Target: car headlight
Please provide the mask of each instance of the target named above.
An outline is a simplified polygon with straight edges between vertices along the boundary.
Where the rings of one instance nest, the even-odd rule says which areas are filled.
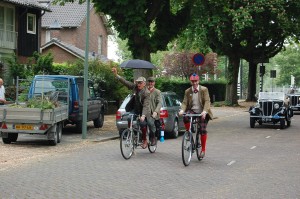
[[[274,106],[275,109],[278,109],[279,108],[279,104],[277,103],[275,103]]]

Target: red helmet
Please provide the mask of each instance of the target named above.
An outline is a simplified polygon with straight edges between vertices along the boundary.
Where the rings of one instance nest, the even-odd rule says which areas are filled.
[[[193,73],[190,77],[190,81],[198,81],[199,80],[199,76],[195,73]]]

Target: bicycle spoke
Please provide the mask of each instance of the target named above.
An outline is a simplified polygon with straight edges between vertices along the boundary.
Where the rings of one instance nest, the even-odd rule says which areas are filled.
[[[193,148],[192,150],[192,134],[191,136],[190,132],[186,132],[183,137],[182,144],[182,156],[183,164],[186,166],[188,166],[191,160],[192,152]]]
[[[124,130],[121,136],[120,142],[120,146],[122,155],[125,159],[129,159],[132,156],[134,148],[132,136],[132,132],[128,129],[127,129],[125,130]]]

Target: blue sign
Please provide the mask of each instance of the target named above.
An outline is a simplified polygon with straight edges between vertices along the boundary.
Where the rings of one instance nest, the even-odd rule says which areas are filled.
[[[194,64],[197,65],[202,65],[204,63],[205,59],[204,55],[200,53],[196,53],[196,55],[195,53],[192,59]]]

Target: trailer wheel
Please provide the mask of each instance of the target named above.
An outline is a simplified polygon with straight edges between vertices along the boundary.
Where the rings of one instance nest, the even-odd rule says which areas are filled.
[[[60,143],[61,142],[62,134],[62,123],[58,123],[60,124],[57,124],[56,133],[57,131],[57,143]]]
[[[48,141],[51,146],[55,146],[58,142],[58,135],[57,128],[58,130],[58,125],[56,124],[55,128],[55,132],[53,132],[53,138],[55,139],[51,140],[48,140]],[[51,130],[50,128],[49,131]]]
[[[2,138],[3,143],[6,144],[11,144],[11,142],[16,142],[18,137],[18,133],[8,133],[8,134],[7,138]]]
[[[11,140],[8,138],[2,138],[3,143],[6,144],[11,144]]]

